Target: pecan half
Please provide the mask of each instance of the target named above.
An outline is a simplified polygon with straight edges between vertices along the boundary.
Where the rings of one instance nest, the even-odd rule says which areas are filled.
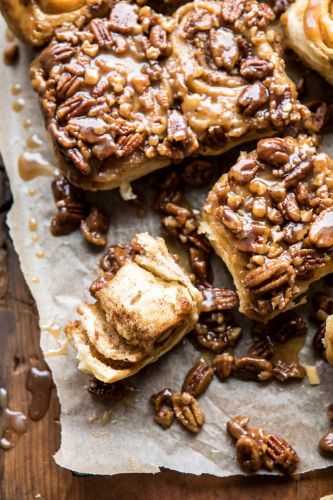
[[[198,286],[203,295],[203,301],[201,307],[201,312],[208,312],[220,310],[229,310],[238,305],[238,297],[236,292],[232,290],[224,288],[208,287],[202,287]]]
[[[257,57],[249,57],[241,62],[240,68],[240,72],[241,76],[247,80],[253,81],[254,80],[263,80],[267,77],[272,74],[274,67],[273,63],[264,59]]]
[[[290,363],[285,362],[279,359],[275,365],[274,364],[273,371],[273,376],[277,379],[282,382],[292,379],[303,379],[306,373],[304,368],[299,364],[294,362]]]
[[[240,338],[242,331],[240,327],[235,327],[225,313],[221,312],[212,312],[210,313],[205,313],[201,314],[198,322],[193,331],[196,341],[203,347],[215,353],[222,353],[227,347],[236,345],[236,344]]]
[[[329,248],[333,246],[333,208],[329,208],[322,211],[320,214],[310,226],[309,237],[311,242],[315,247],[320,248]]]
[[[332,430],[328,432],[320,439],[319,444],[319,450],[321,454],[325,456],[332,457],[333,455],[333,432]]]
[[[221,5],[221,15],[224,22],[232,24],[238,19],[239,19],[242,14],[244,10],[245,4],[245,0],[225,0]]]
[[[171,389],[166,388],[159,392],[160,393],[155,394],[150,397],[150,402],[154,408],[154,418],[155,422],[159,424],[162,428],[167,429],[172,425],[174,418],[175,414],[173,409],[171,399],[172,395]]]
[[[257,358],[270,359],[274,354],[274,347],[269,337],[267,336],[263,336],[263,337],[253,343],[253,344],[249,349],[247,355],[249,357]]]
[[[308,326],[306,321],[298,314],[294,311],[289,311],[273,319],[267,324],[265,329],[267,334],[274,343],[278,344],[282,344],[286,343],[294,338],[301,336],[305,336],[308,331]]]
[[[232,355],[228,354],[224,354],[215,356],[213,361],[212,366],[214,372],[220,380],[220,381],[224,381],[228,379],[231,375],[234,369],[234,358]]]
[[[262,444],[260,444],[254,439],[248,436],[241,436],[237,441],[236,445],[237,459],[241,467],[247,471],[254,472],[259,470],[263,462],[264,448]]]
[[[258,142],[257,147],[257,153],[258,159],[276,167],[281,167],[288,163],[290,155],[293,152],[288,142],[282,138],[268,138],[266,139],[262,139]]]
[[[237,101],[238,105],[242,111],[246,116],[252,116],[267,102],[268,98],[268,92],[265,86],[260,82],[256,82],[250,85],[249,85],[243,89],[239,96]]]
[[[203,412],[199,406],[196,400],[191,394],[177,392],[172,394],[171,400],[174,412],[176,417],[181,424],[188,430],[193,433],[198,433],[201,429],[205,421],[205,416]]]
[[[188,393],[197,398],[206,390],[212,380],[213,376],[213,371],[203,359],[199,359],[194,365],[187,374],[185,378],[184,382],[182,386],[182,392]]]
[[[235,370],[234,374],[238,377],[247,380],[252,380],[265,382],[271,379],[273,375],[273,367],[271,363],[266,359],[262,358],[255,358],[248,356],[244,356],[239,358],[235,361]]]
[[[82,235],[87,242],[92,244],[96,246],[105,246],[107,242],[106,236],[109,226],[109,218],[107,214],[101,208],[96,206],[92,208],[87,218],[82,220],[80,224],[80,230]]]
[[[232,31],[224,28],[220,28],[216,29],[211,29],[209,33],[209,37],[210,49],[213,59],[215,63],[218,68],[224,68],[228,71],[231,71],[237,62],[240,56],[236,38]]]
[[[326,324],[324,321],[319,328],[317,330],[313,338],[312,344],[314,349],[320,357],[326,361],[327,361],[325,344],[324,343],[325,336],[326,330]]]
[[[276,435],[272,434],[266,434],[264,438],[265,443],[267,447],[265,455],[265,465],[270,471],[276,466],[282,469],[289,474],[292,474],[295,470],[300,460],[298,455],[294,449],[282,438]]]

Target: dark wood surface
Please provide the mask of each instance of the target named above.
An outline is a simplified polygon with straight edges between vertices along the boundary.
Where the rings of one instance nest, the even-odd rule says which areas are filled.
[[[29,422],[28,432],[21,437],[16,447],[6,452],[0,449],[0,500],[38,499],[51,500],[99,500],[110,499],[121,500],[166,499],[181,500],[185,499],[268,500],[319,500],[323,495],[333,494],[333,468],[305,475],[295,479],[280,477],[238,477],[223,479],[207,476],[200,477],[165,471],[155,475],[132,474],[109,477],[78,477],[56,465],[52,457],[59,446],[60,435],[59,416],[59,406],[55,389],[53,389],[50,407],[45,417],[38,422]],[[19,266],[19,262],[12,245],[5,224],[6,212],[10,205],[10,195],[3,171],[0,166],[0,385],[8,390],[10,407],[27,413],[30,398],[30,394],[25,387],[27,373],[32,364],[43,368],[43,359],[39,346],[38,317],[34,302],[26,285]]]

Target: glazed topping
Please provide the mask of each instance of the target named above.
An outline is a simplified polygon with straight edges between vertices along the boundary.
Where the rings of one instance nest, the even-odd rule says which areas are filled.
[[[331,258],[331,250],[333,243],[332,225],[333,217],[333,162],[326,154],[317,152],[312,139],[300,136],[297,140],[290,137],[259,140],[256,151],[247,154],[243,153],[236,164],[215,188],[216,199],[215,214],[216,221],[222,224],[234,237],[234,244],[244,257],[245,267],[241,271],[243,285],[250,291],[254,307],[257,313],[264,316],[271,311],[283,309],[292,298],[299,282],[311,279],[314,271],[324,266]]]
[[[194,2],[179,8],[172,18],[156,13],[148,6],[139,7],[121,1],[114,5],[108,18],[92,20],[85,28],[65,27],[57,30],[53,41],[40,55],[31,68],[32,85],[41,97],[41,103],[52,138],[70,166],[75,168],[76,174],[93,177],[113,167],[107,159],[125,159],[134,156],[148,160],[164,158],[164,162],[181,160],[197,151],[204,153],[217,153],[229,147],[229,143],[247,138],[251,132],[254,136],[300,122],[309,116],[309,110],[298,103],[294,84],[286,76],[277,38],[272,32],[265,32],[274,15],[270,8],[253,0],[234,2],[226,0],[219,2]]]

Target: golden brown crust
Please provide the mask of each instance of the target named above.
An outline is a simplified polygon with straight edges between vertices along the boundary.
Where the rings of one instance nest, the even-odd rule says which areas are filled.
[[[333,85],[333,35],[332,0],[296,0],[281,18],[285,32],[287,45],[293,49],[303,62],[313,69],[317,71]]]
[[[317,152],[312,139],[304,137],[267,139],[259,141],[256,151],[242,155],[229,172],[221,177],[210,192],[204,209],[201,230],[206,233],[216,251],[224,261],[233,276],[240,300],[240,311],[254,319],[265,322],[283,310],[289,309],[300,303],[310,283],[333,271],[332,246],[333,186],[331,182],[333,174],[333,160],[326,155]]]
[[[97,300],[95,304],[82,304],[78,309],[81,319],[66,326],[66,334],[76,348],[80,369],[107,383],[114,382],[134,374],[146,365],[153,362],[173,347],[192,329],[198,318],[198,313],[203,296],[191,283],[188,277],[175,262],[168,252],[164,242],[161,238],[153,238],[145,233],[136,236],[133,242],[135,251],[124,260],[120,268],[113,273],[112,278],[105,279],[95,291],[94,295]]]
[[[0,10],[7,22],[11,30],[23,41],[34,46],[41,46],[46,44],[53,36],[56,29],[74,23],[78,26],[81,26],[95,16],[105,16],[110,9],[112,0],[0,0]]]
[[[64,173],[75,185],[89,189],[112,189],[154,170],[198,153],[206,155],[219,154],[235,146],[260,137],[272,135],[283,128],[300,124],[309,111],[297,101],[295,85],[286,75],[277,35],[267,28],[274,15],[270,8],[253,0],[232,2],[228,0],[204,2],[197,0],[178,9],[171,18],[157,14],[149,8],[118,2],[112,9],[110,17],[91,21],[84,29],[58,30],[53,41],[34,62],[31,69],[32,85],[39,94],[43,113]]]

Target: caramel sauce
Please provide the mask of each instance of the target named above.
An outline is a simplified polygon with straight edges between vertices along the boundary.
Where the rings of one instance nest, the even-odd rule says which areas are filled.
[[[12,32],[9,28],[6,28],[5,36],[7,41],[9,42],[13,42],[15,38],[13,33]]]
[[[112,419],[113,409],[109,409],[104,412],[102,417],[101,420],[101,426],[106,426]]]
[[[29,220],[28,225],[29,230],[33,232],[36,231],[37,231],[37,222],[35,218],[33,217],[32,216]]]
[[[15,112],[19,112],[24,108],[25,104],[25,100],[23,98],[19,98],[12,104],[12,108]]]
[[[286,361],[284,362],[291,363],[293,362],[298,363],[299,361],[299,354],[304,346],[306,336],[300,336],[291,340],[284,344],[274,345],[275,353],[272,359],[273,364],[279,360]]]
[[[52,14],[57,14],[68,13],[76,10],[86,5],[86,0],[38,0],[39,7],[44,13],[54,15]]]
[[[35,234],[31,236],[33,237],[31,238],[33,242],[35,242],[39,241],[39,236]]]
[[[49,407],[51,391],[53,384],[51,375],[50,371],[46,370],[40,370],[35,367],[33,367],[29,370],[26,382],[26,387],[32,394],[32,400],[29,406],[28,414],[31,420],[35,421],[39,420],[44,417]]]
[[[26,416],[22,413],[17,411],[10,410],[7,405],[7,392],[4,388],[0,388],[0,447],[6,450],[13,448],[16,444],[20,434],[26,433],[27,427],[27,420]]]
[[[39,176],[52,176],[51,166],[47,160],[38,152],[34,152],[24,151],[20,156],[18,160],[18,169],[20,177],[25,181],[29,181]]]
[[[40,279],[37,277],[33,277],[31,281],[32,284],[38,284],[40,283]]]
[[[26,146],[30,149],[33,149],[38,148],[43,145],[43,142],[41,138],[35,133],[28,137],[28,138],[26,142]]]
[[[14,84],[11,88],[11,93],[14,95],[18,95],[22,90],[22,88],[20,84],[18,83],[16,84]]]
[[[42,251],[37,251],[35,255],[38,259],[42,259],[45,258],[45,253]]]

